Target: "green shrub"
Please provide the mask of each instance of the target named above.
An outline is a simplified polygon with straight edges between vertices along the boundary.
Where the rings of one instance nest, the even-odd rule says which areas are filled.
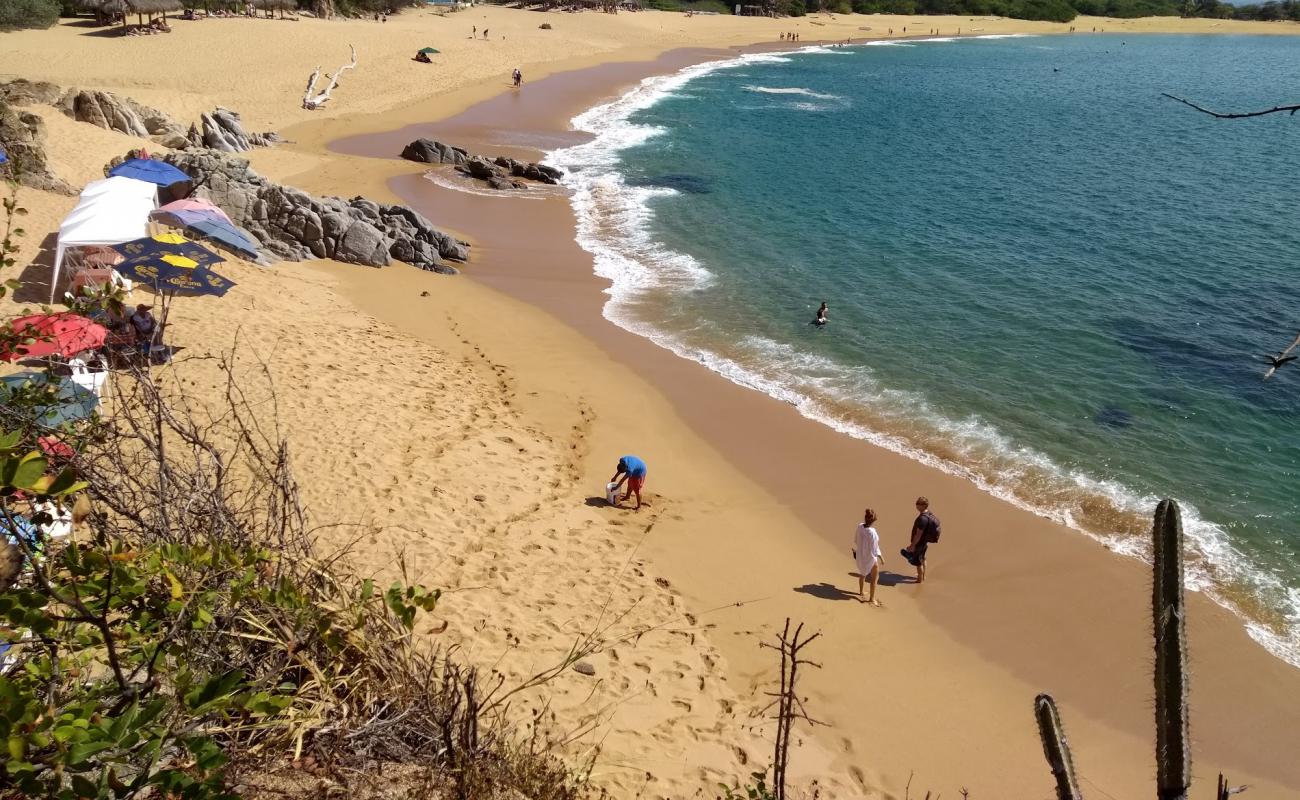
[[[1061,22],[1069,22],[1077,16],[1077,12],[1064,0],[1018,0],[1011,7],[1008,12],[1010,16],[1021,19]]]
[[[0,0],[0,30],[27,29],[42,29],[50,27],[58,20],[61,8],[60,0]]]

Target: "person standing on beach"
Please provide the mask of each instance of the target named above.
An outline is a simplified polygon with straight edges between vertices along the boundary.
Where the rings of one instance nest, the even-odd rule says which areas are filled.
[[[854,540],[853,554],[859,578],[859,600],[879,608],[882,604],[875,598],[880,568],[883,564],[883,556],[880,549],[879,536],[874,527],[878,515],[868,507],[864,512],[863,522],[857,525]],[[870,595],[864,598],[864,584],[870,583]]]
[[[923,583],[926,575],[926,556],[929,544],[940,541],[941,527],[938,518],[930,511],[928,498],[921,496],[915,501],[918,515],[914,523],[911,535],[910,545],[900,551],[903,557],[917,569],[917,583]]]
[[[641,459],[631,454],[620,458],[616,467],[616,472],[609,482],[615,483],[614,492],[618,491],[626,480],[627,489],[623,496],[615,503],[627,501],[633,493],[637,496],[635,509],[639,509],[642,504],[641,492],[647,476],[647,464]]]
[[[485,28],[483,37],[486,41],[489,37],[489,30]]]
[[[517,67],[512,73],[513,85],[516,87],[520,87],[522,80],[522,73]]]

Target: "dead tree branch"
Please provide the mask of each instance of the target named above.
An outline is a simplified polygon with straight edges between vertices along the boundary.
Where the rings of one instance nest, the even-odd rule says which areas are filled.
[[[1276,106],[1270,109],[1250,112],[1230,113],[1224,113],[1213,111],[1183,98],[1166,93],[1161,93],[1161,96],[1177,101],[1198,111],[1219,119],[1235,119],[1257,117],[1277,113],[1286,113],[1294,116],[1300,109],[1300,104],[1280,106]]]
[[[774,745],[773,774],[773,784],[776,800],[786,800],[790,739],[794,723],[798,720],[802,720],[813,726],[826,724],[810,717],[797,693],[797,682],[801,665],[820,668],[820,664],[801,658],[800,653],[809,644],[819,637],[820,632],[804,637],[801,622],[791,634],[791,620],[787,618],[785,625],[775,644],[762,642],[759,646],[779,651],[781,659],[780,691],[768,694],[775,699],[763,710],[763,714],[776,708],[777,731]]]

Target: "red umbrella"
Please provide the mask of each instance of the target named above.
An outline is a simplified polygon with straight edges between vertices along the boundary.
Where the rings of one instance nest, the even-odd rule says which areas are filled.
[[[10,323],[14,334],[20,339],[36,339],[30,345],[15,342],[0,344],[0,359],[12,361],[22,358],[55,355],[69,355],[102,347],[108,330],[85,317],[69,312],[42,314],[18,318]]]

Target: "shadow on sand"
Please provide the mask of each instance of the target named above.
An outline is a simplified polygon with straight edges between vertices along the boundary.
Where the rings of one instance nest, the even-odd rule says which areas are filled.
[[[858,595],[854,592],[847,591],[826,582],[804,584],[806,585],[795,587],[793,591],[814,596],[826,600],[858,600]]]

